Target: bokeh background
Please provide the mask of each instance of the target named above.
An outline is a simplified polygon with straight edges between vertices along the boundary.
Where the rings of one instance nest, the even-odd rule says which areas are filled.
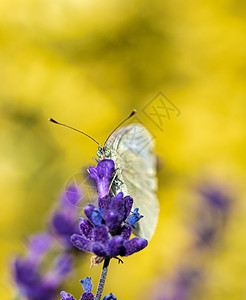
[[[196,255],[196,265],[203,270],[204,277],[199,284],[199,290],[190,294],[189,299],[204,299],[217,300],[246,299],[246,214],[245,203],[246,89],[246,2],[239,0],[201,1],[190,0],[186,1],[109,1],[63,0],[59,1],[37,0],[2,0],[0,4],[0,132],[1,139],[0,176],[1,201],[0,232],[1,236],[0,259],[0,286],[2,299],[14,299],[16,288],[11,279],[9,265],[13,254],[26,252],[22,238],[44,229],[47,215],[71,176],[80,172],[82,166],[92,165],[97,146],[88,139],[76,133],[49,123],[47,119],[52,117],[85,131],[102,143],[113,128],[136,107],[138,111],[137,117],[152,133],[156,142],[156,150],[160,163],[158,175],[159,185],[158,194],[161,208],[160,217],[156,232],[148,247],[142,252],[125,259],[124,265],[118,265],[116,260],[111,263],[105,291],[114,293],[120,299],[152,299],[152,293],[162,287],[165,280],[173,276],[180,265],[190,259],[194,224],[199,224],[195,217],[199,196],[195,187],[209,181],[216,184],[232,198],[232,208],[224,230],[217,238],[216,245]],[[88,268],[90,255],[77,260],[77,272],[70,278],[64,287],[78,297],[82,294],[79,279],[91,276],[95,286],[99,278],[101,267]],[[174,110],[162,118],[161,129],[154,124],[151,109],[158,106],[154,101],[160,92],[166,95],[173,105],[181,112],[178,116]],[[146,105],[149,109],[146,115]]]

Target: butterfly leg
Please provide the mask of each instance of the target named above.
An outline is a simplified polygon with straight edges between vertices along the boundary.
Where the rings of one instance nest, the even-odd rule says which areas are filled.
[[[115,171],[113,178],[111,181],[111,183],[110,183],[107,195],[108,196],[111,189],[113,183],[117,175],[117,171],[120,169],[118,167]]]
[[[123,264],[124,263],[123,260],[122,260],[118,257],[112,257],[118,260],[118,264],[122,263]]]

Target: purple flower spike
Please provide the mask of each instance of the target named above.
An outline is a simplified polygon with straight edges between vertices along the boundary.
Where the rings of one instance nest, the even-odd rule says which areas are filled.
[[[109,184],[115,170],[114,161],[109,159],[102,159],[98,164],[96,168],[92,167],[89,168],[90,174],[92,178],[96,179],[99,194],[98,207],[97,209],[94,205],[87,205],[84,210],[87,219],[79,218],[81,234],[73,234],[71,237],[71,241],[74,246],[84,251],[92,252],[102,260],[106,257],[110,258],[118,256],[127,256],[141,250],[147,246],[148,242],[147,240],[139,238],[130,239],[132,231],[132,226],[143,217],[138,212],[136,208],[129,218],[133,203],[133,199],[129,196],[124,196],[122,192],[120,192],[115,196],[108,194]]]
[[[71,248],[70,237],[73,233],[79,233],[78,228],[78,223],[75,217],[69,216],[66,211],[66,213],[62,212],[55,212],[51,221],[51,224],[55,233],[57,237],[65,248]]]
[[[207,184],[199,188],[199,190],[201,194],[207,202],[207,204],[211,206],[212,209],[215,209],[223,213],[227,213],[231,207],[232,201],[230,200],[232,200],[229,194],[224,191],[223,187],[216,186],[215,184],[207,183]]]
[[[211,247],[222,233],[225,228],[226,223],[230,215],[233,202],[232,197],[226,187],[218,185],[214,183],[208,183],[208,182],[199,187],[198,191],[202,197],[197,198],[201,201],[197,205],[197,220],[194,224],[194,231],[196,235],[197,239],[196,243],[199,248],[204,247]]]
[[[58,288],[63,280],[67,275],[71,268],[71,257],[67,254],[59,256],[52,264],[51,268],[48,268],[47,273],[43,273],[43,269],[47,269],[45,263],[47,261],[42,259],[44,255],[50,255],[53,249],[50,247],[53,245],[54,241],[51,236],[44,234],[40,234],[31,238],[28,251],[25,257],[15,259],[13,266],[13,276],[19,290],[20,296],[27,299],[50,300],[54,299]],[[69,298],[65,300],[70,300]]]
[[[75,300],[75,299],[71,294],[67,293],[64,291],[63,290],[60,294],[62,298],[61,300]]]
[[[106,257],[127,256],[141,250],[146,247],[148,243],[146,239],[136,238],[130,239],[132,231],[132,225],[134,223],[143,217],[138,214],[138,209],[135,209],[133,214],[128,219],[128,223],[126,220],[131,210],[133,202],[133,199],[129,196],[124,197],[123,193],[121,192],[114,197],[111,195],[104,199],[102,211],[97,209],[92,206],[87,206],[85,210],[86,212],[87,220],[81,218],[79,219],[80,223],[81,235],[75,234],[71,237],[72,244],[81,250],[92,252],[99,257]]]
[[[115,170],[115,165],[113,160],[106,159],[102,159],[98,164],[96,168],[94,167],[89,167],[88,169],[90,173],[91,178],[95,179],[96,180],[99,197],[100,198],[101,198],[105,197],[108,193],[110,183],[110,179],[111,179]]]
[[[79,207],[78,204],[82,196],[82,192],[78,186],[74,185],[69,185],[66,189],[61,197],[58,209],[54,212],[50,220],[50,224],[52,231],[56,236],[64,247],[68,249],[72,247],[70,240],[71,235],[75,233],[79,233],[78,228],[78,220],[77,222],[78,215],[78,211]]]

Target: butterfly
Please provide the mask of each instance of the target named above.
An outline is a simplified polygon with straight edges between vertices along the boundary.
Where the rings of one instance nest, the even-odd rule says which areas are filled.
[[[111,190],[115,196],[117,194],[121,191],[126,195],[130,195],[133,199],[133,208],[139,208],[140,214],[144,216],[136,225],[133,231],[135,235],[150,240],[154,233],[157,225],[159,213],[159,203],[156,194],[157,187],[156,164],[156,157],[154,151],[154,139],[148,130],[142,124],[132,124],[124,126],[120,128],[121,124],[134,115],[136,111],[134,110],[126,119],[117,126],[107,139],[102,148],[98,142],[86,134],[85,134],[96,142],[99,146],[97,153],[98,159],[112,159],[115,164],[117,175],[113,181]],[[52,119],[49,120],[53,122],[73,129],[72,127],[59,123]]]

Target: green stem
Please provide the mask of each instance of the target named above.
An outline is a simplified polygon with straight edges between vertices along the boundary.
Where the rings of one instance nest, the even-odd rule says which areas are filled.
[[[104,264],[102,270],[101,275],[98,286],[95,298],[95,300],[99,300],[101,299],[104,287],[107,275],[109,263],[110,262],[110,258],[108,257],[106,257],[104,261]]]

